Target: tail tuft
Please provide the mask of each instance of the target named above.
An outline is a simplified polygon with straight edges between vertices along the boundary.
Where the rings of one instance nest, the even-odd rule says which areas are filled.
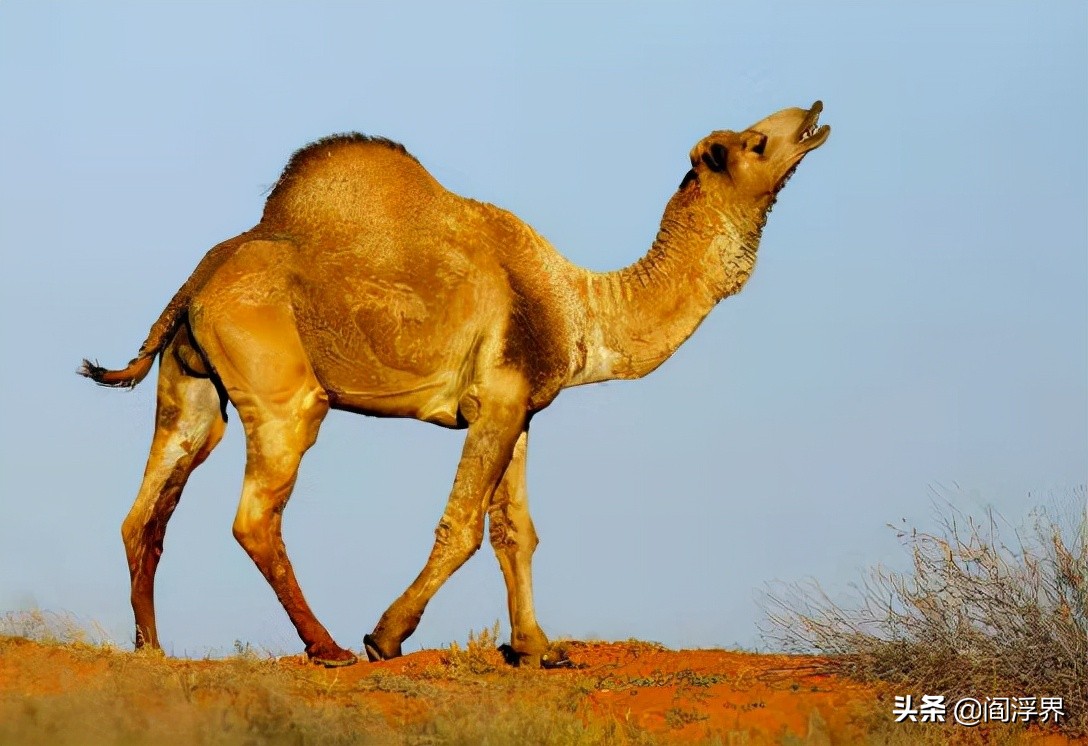
[[[109,370],[85,358],[76,373],[92,380],[99,385],[115,388],[133,388],[146,376],[150,369],[154,360],[154,354],[144,357],[138,357],[132,360],[123,370]]]

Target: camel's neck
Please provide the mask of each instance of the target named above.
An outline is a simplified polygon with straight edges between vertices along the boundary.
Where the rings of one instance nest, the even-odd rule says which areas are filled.
[[[637,262],[619,271],[589,275],[585,336],[586,366],[571,380],[573,385],[616,379],[638,378],[650,373],[675,352],[720,300],[739,291],[753,271],[765,213],[763,209],[730,206],[726,211],[686,208],[679,193],[667,208],[657,237],[648,253]]]

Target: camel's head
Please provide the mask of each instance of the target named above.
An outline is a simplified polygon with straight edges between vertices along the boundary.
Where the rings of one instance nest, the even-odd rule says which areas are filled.
[[[823,144],[829,136],[830,126],[817,126],[823,103],[816,101],[810,109],[788,108],[771,115],[742,132],[716,131],[699,142],[690,153],[692,168],[681,184],[681,192],[694,182],[698,182],[701,194],[721,196],[732,201],[740,199],[770,204],[806,154]]]

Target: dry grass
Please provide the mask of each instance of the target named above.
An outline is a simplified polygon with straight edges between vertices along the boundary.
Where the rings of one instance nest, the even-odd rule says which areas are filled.
[[[96,622],[87,623],[70,613],[51,612],[37,609],[27,611],[9,612],[0,615],[0,637],[19,637],[50,645],[69,645],[114,648],[114,643],[107,632]]]
[[[81,654],[87,664],[99,668],[96,686],[51,694],[30,693],[0,697],[0,743],[37,744],[132,744],[155,743],[203,744],[235,744],[380,743],[382,721],[375,713],[344,708],[330,702],[311,703],[293,696],[295,686],[289,674],[270,661],[233,658],[223,667],[165,667],[157,657],[86,648]],[[0,640],[0,655],[16,643]]]
[[[475,744],[605,744],[651,746],[656,742],[652,735],[616,722],[586,721],[580,701],[585,682],[548,677],[542,672],[509,669],[494,646],[497,628],[469,636],[468,646],[451,645],[442,663],[415,677],[378,671],[346,683],[324,668],[286,664],[239,643],[234,656],[216,661],[167,660],[157,653],[119,651],[100,633],[89,634],[73,616],[35,611],[0,616],[0,657],[11,653],[11,661],[31,661],[13,672],[15,681],[36,682],[17,693],[0,689],[0,744],[212,744],[216,745],[283,744],[404,744],[413,746]],[[32,641],[61,648],[93,673],[94,686],[75,688],[50,684],[48,665],[17,653]],[[377,700],[385,695],[421,705],[394,717]]]
[[[878,567],[857,589],[860,598],[847,606],[831,599],[818,583],[796,584],[773,590],[764,598],[769,622],[764,637],[792,652],[815,652],[827,656],[828,671],[864,680],[881,680],[901,686],[903,693],[943,694],[950,703],[963,697],[1042,696],[1063,698],[1065,716],[1058,725],[1071,736],[1088,736],[1088,524],[1080,514],[1072,521],[1057,520],[1045,510],[1036,510],[1027,529],[1013,532],[1017,539],[1011,547],[1001,537],[1001,521],[991,511],[980,521],[947,507],[940,516],[937,533],[901,529],[899,536],[912,556],[913,572],[903,574]],[[1083,486],[1073,495],[1079,512],[1086,503]]]

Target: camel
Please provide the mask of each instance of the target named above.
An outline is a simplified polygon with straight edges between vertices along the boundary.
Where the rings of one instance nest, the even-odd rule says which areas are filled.
[[[158,318],[135,358],[122,370],[108,370],[85,359],[79,373],[106,387],[134,387],[159,359],[155,429],[142,485],[121,529],[130,572],[136,647],[159,648],[154,607],[154,580],[166,529],[190,473],[209,456],[224,434],[228,401],[239,414],[247,444],[244,482],[232,533],[273,589],[315,664],[352,665],[358,657],[335,642],[304,599],[282,539],[280,522],[302,459],[330,408],[383,417],[408,417],[467,432],[456,474],[426,565],[362,642],[370,661],[398,657],[436,591],[483,543],[485,518],[506,586],[512,637],[505,649],[514,664],[546,667],[560,663],[534,612],[530,560],[539,541],[527,506],[526,465],[530,420],[567,387],[646,376],[671,356],[719,301],[741,290],[753,270],[762,230],[777,195],[805,155],[826,142],[831,128],[817,125],[822,103],[779,111],[741,132],[715,130],[690,150],[690,168],[664,210],[659,232],[647,254],[625,269],[597,274],[570,263],[533,229],[505,210],[446,191],[402,145],[386,139],[353,134],[330,136],[296,151],[268,196],[258,225],[210,249]]]

